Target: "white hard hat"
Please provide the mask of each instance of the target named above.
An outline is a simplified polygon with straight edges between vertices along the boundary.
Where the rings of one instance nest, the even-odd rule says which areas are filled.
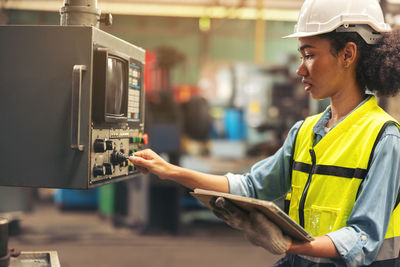
[[[385,23],[383,14],[380,6],[378,0],[305,0],[302,6],[295,29],[293,34],[283,37],[289,38],[313,36],[329,32],[336,30],[342,32],[358,32],[367,43],[374,44],[379,38],[379,33],[388,32],[391,30],[390,25]]]

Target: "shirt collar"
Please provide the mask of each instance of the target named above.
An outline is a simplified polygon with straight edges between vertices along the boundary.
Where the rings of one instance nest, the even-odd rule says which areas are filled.
[[[326,134],[325,130],[324,129],[331,118],[331,106],[328,106],[324,112],[321,117],[316,124],[313,129],[314,134],[318,135],[321,137],[325,136]],[[330,128],[332,129],[345,118],[355,110],[365,103],[366,102],[373,96],[371,95],[367,95],[365,99],[355,108],[344,117],[337,123]]]

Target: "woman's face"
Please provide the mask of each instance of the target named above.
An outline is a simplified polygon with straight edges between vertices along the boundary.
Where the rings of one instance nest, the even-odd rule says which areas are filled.
[[[330,42],[326,39],[314,36],[312,37],[301,37],[298,41],[298,51],[301,53],[302,59],[301,65],[297,68],[297,74],[302,77],[302,82],[305,86],[305,90],[311,93],[311,96],[315,99],[322,99],[333,96],[336,94],[340,93],[344,86],[345,81],[343,73],[344,69],[342,59],[341,61],[340,51],[336,57],[331,53],[331,47]]]

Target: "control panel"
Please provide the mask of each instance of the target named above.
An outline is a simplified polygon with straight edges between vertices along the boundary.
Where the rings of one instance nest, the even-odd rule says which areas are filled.
[[[126,178],[130,178],[138,172],[129,160],[129,156],[139,150],[143,149],[147,142],[147,136],[144,132],[144,115],[145,95],[143,75],[144,71],[143,61],[123,53],[108,48],[100,47],[96,47],[95,60],[96,62],[94,72],[95,79],[94,80],[93,108],[90,141],[90,165],[89,186],[93,186],[112,182]]]
[[[128,121],[139,121],[141,116],[140,111],[141,92],[142,78],[142,66],[135,61],[135,60],[131,58],[129,64],[129,79],[128,102]]]
[[[90,176],[89,183],[94,184],[119,177],[138,173],[135,167],[128,159],[128,157],[137,151],[143,149],[146,144],[147,146],[148,139],[147,135],[137,129],[93,129],[92,134],[91,168],[92,171]]]

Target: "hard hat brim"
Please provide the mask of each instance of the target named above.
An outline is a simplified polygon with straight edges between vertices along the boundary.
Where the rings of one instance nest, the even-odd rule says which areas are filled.
[[[305,37],[309,37],[319,35],[327,32],[298,32],[296,33],[295,33],[285,36],[281,37],[284,39],[295,38]]]
[[[294,38],[307,37],[315,36],[330,32],[337,29],[338,27],[335,26],[324,31],[312,32],[296,32],[292,34],[282,37],[284,39]],[[352,22],[347,24],[353,24],[368,25],[374,30],[381,33],[390,32],[391,30],[391,28],[389,24],[380,25],[382,26],[379,28],[374,25],[372,25],[369,23],[356,23]]]

